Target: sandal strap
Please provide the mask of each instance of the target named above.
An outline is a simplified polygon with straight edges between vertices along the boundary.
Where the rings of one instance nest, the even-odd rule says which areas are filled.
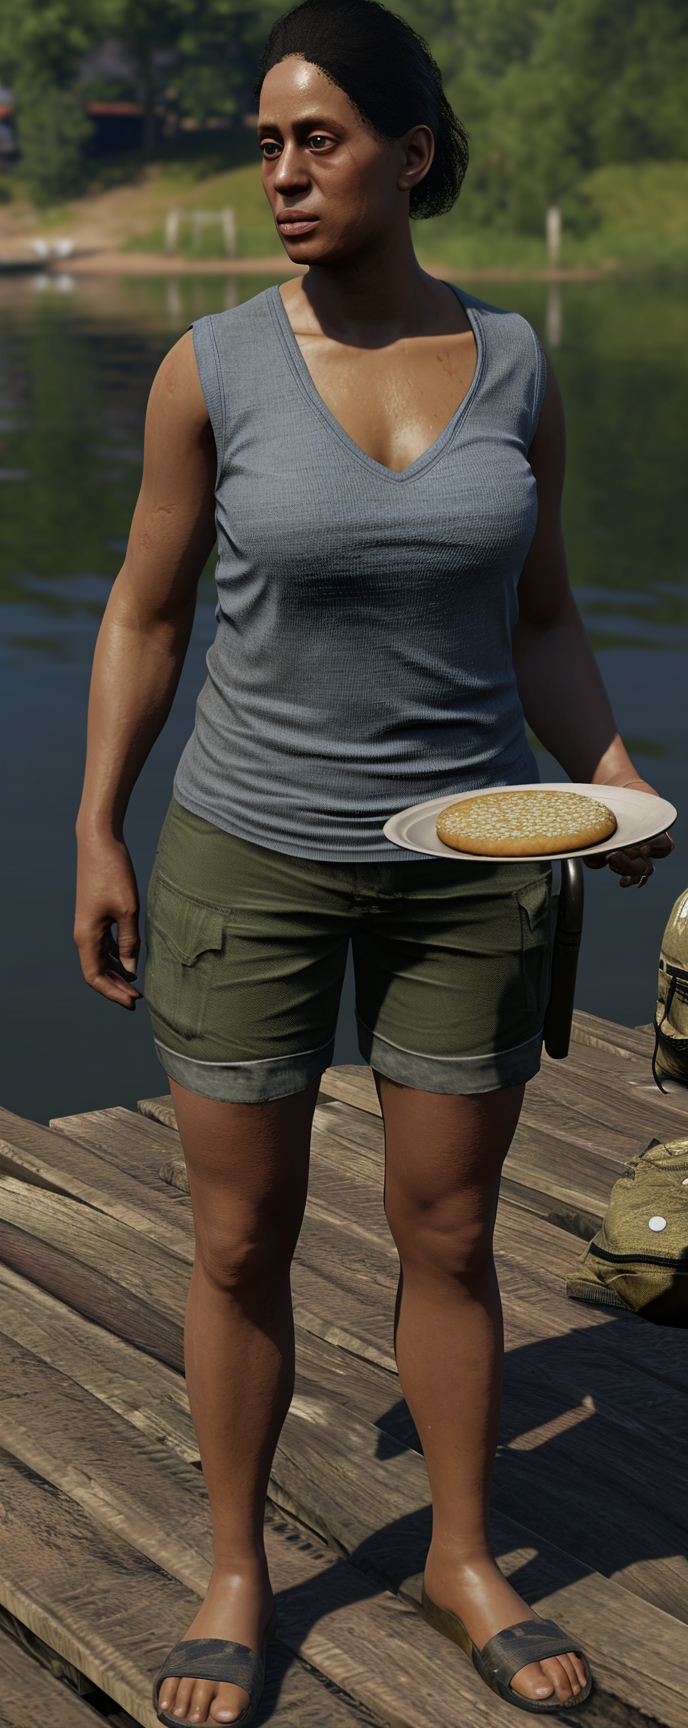
[[[252,1706],[259,1696],[264,1682],[264,1662],[250,1648],[234,1641],[215,1639],[194,1639],[180,1641],[171,1651],[157,1674],[155,1701],[157,1706],[160,1687],[165,1679],[174,1677],[206,1680],[236,1685],[247,1692]]]
[[[583,1656],[583,1652],[577,1647],[575,1639],[553,1621],[529,1620],[515,1625],[496,1634],[486,1643],[480,1653],[481,1660],[493,1677],[508,1685],[519,1670],[527,1665],[574,1651],[578,1655]]]

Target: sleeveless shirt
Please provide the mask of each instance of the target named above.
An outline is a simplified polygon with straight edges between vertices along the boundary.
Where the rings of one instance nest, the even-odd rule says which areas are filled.
[[[426,452],[402,472],[392,472],[361,450],[330,413],[311,380],[276,286],[234,309],[205,317],[193,325],[194,350],[217,449],[217,633],[207,656],[208,677],[198,699],[194,731],[179,764],[173,791],[182,806],[227,832],[285,854],[346,862],[414,860],[383,837],[382,824],[395,812],[425,799],[538,779],[515,681],[511,641],[518,610],[517,583],[538,520],[536,485],[528,457],[544,394],[547,370],[537,338],[524,318],[459,293],[475,337],[478,359],[470,388],[445,430]]]

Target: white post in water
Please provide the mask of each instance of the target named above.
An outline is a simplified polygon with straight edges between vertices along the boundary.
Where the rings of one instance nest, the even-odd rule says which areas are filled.
[[[172,255],[178,251],[180,212],[177,208],[170,208],[166,214],[164,233],[165,252]]]
[[[228,206],[221,211],[221,219],[226,255],[230,258],[235,258],[237,254],[237,236],[235,212],[233,208]]]
[[[552,206],[547,209],[546,224],[546,235],[548,259],[549,266],[556,269],[559,265],[561,240],[561,212],[559,206]]]

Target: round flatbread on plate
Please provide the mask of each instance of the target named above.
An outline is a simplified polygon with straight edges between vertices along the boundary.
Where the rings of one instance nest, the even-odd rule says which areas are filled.
[[[612,810],[598,800],[565,790],[513,790],[506,788],[450,804],[441,811],[436,823],[437,835],[447,847],[480,856],[511,856],[536,857],[550,854],[555,850],[578,850],[610,838],[618,826]]]
[[[577,783],[557,782],[488,789],[432,799],[397,813],[385,823],[383,832],[388,840],[405,850],[428,856],[490,862],[520,862],[527,856],[551,860],[606,853],[642,843],[669,828],[676,819],[676,809],[668,801],[633,788]],[[506,831],[494,836],[499,850],[488,851],[481,848],[490,842],[490,821],[484,821],[480,852],[475,845],[475,836],[460,831],[460,807],[468,803],[475,813],[481,803],[500,794],[509,795],[555,793],[562,802],[558,805],[559,816],[569,811],[569,827],[565,834],[561,826],[547,835],[541,828],[537,851],[533,847],[534,836],[523,835],[513,837],[514,850],[504,850],[510,839]],[[592,839],[579,828],[571,830],[571,813],[577,811],[607,822],[607,831]],[[438,818],[450,810],[455,833],[449,845],[437,832]],[[570,802],[576,796],[592,802],[596,808],[575,805]],[[609,832],[609,820],[616,822],[613,831]],[[478,819],[474,813],[471,818],[475,827]],[[609,813],[605,819],[600,816],[601,810]],[[529,800],[522,807],[524,811],[529,807]]]

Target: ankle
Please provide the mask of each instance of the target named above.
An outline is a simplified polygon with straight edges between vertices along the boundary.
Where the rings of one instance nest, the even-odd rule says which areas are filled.
[[[427,1555],[426,1568],[455,1572],[468,1572],[481,1570],[494,1564],[486,1537],[477,1534],[470,1542],[466,1541],[465,1535],[460,1538],[433,1537]]]
[[[269,1578],[266,1554],[263,1552],[240,1555],[235,1554],[214,1560],[208,1591],[224,1592],[244,1588],[269,1587]]]

